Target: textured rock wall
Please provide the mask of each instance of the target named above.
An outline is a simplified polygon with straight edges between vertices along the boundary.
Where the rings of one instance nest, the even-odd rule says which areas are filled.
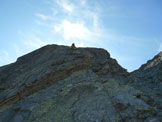
[[[78,48],[77,50],[73,50],[66,46],[48,45],[19,58],[18,58],[16,62],[6,66],[0,67],[0,122],[8,121],[9,122],[152,122],[160,122],[162,119],[161,103],[161,98],[159,90],[149,89],[152,94],[146,93],[149,91],[144,89],[139,83],[148,84],[144,82],[154,82],[154,80],[147,80],[149,73],[155,78],[161,78],[161,70],[159,69],[161,66],[159,59],[157,64],[146,70],[142,70],[136,71],[130,74],[118,64],[116,60],[111,58],[109,53],[106,50],[97,48]],[[154,70],[154,74],[150,72]]]

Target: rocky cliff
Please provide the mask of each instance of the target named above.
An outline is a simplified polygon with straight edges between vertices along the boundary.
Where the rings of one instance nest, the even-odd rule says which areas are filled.
[[[162,81],[162,62],[161,53],[140,68],[140,69],[129,74],[125,69],[120,66],[116,60],[111,58],[109,53],[106,50],[98,48],[77,48],[77,50],[73,50],[66,46],[48,45],[41,48],[19,58],[18,58],[16,62],[2,67],[0,67],[0,122],[8,121],[9,122],[158,122],[162,121],[162,105],[160,104],[162,99],[161,95],[162,91],[161,89]]]

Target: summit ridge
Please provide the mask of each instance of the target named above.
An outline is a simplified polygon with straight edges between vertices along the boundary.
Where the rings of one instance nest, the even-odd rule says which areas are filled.
[[[8,121],[9,122],[161,122],[162,120],[162,66],[162,51],[160,53],[137,70],[131,73],[127,72],[127,70],[118,64],[118,62],[110,56],[109,52],[101,48],[78,48],[75,50],[69,48],[68,46],[51,44],[43,47],[23,56],[19,57],[16,62],[2,67],[0,67],[0,122]]]

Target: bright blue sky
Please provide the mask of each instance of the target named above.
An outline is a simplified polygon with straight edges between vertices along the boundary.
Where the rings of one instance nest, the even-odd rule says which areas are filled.
[[[47,44],[56,44],[71,45],[71,43],[75,42],[76,46],[88,46],[93,47],[104,48],[110,53],[112,57],[118,60],[119,64],[130,71],[134,70],[140,67],[140,66],[159,52],[162,51],[162,0],[0,0],[0,66],[16,61],[17,57],[30,52],[38,48]]]

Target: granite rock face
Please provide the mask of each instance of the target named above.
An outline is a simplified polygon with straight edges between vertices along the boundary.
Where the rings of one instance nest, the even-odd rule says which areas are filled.
[[[161,122],[162,120],[162,52],[158,53],[153,59],[148,61],[147,63],[143,65],[137,70],[131,73],[130,77],[129,75],[129,81],[131,82],[127,83],[132,86],[137,89],[138,89],[143,92],[143,95],[140,96],[142,100],[143,98],[149,105],[154,106],[154,108],[158,111],[157,114],[160,118]],[[149,99],[145,99],[146,95]]]
[[[139,69],[131,73],[131,77],[133,81],[132,84],[142,90],[147,93],[150,92],[151,95],[151,93],[155,94],[162,95],[162,52],[159,53],[159,54],[155,56],[152,60],[149,60],[146,64],[142,65]],[[151,89],[151,92],[150,91]]]
[[[66,46],[48,45],[41,48],[19,58],[18,58],[16,62],[2,67],[0,67],[0,122],[8,121],[9,122],[158,122],[162,121],[161,97],[161,87],[157,87],[161,85],[161,58],[159,58],[160,54],[152,61],[155,62],[144,65],[138,70],[132,73],[129,73],[118,64],[116,60],[111,58],[109,53],[106,50],[98,48],[78,48],[74,50]],[[149,87],[145,90],[141,84],[141,83]],[[149,79],[150,73],[153,78]]]

